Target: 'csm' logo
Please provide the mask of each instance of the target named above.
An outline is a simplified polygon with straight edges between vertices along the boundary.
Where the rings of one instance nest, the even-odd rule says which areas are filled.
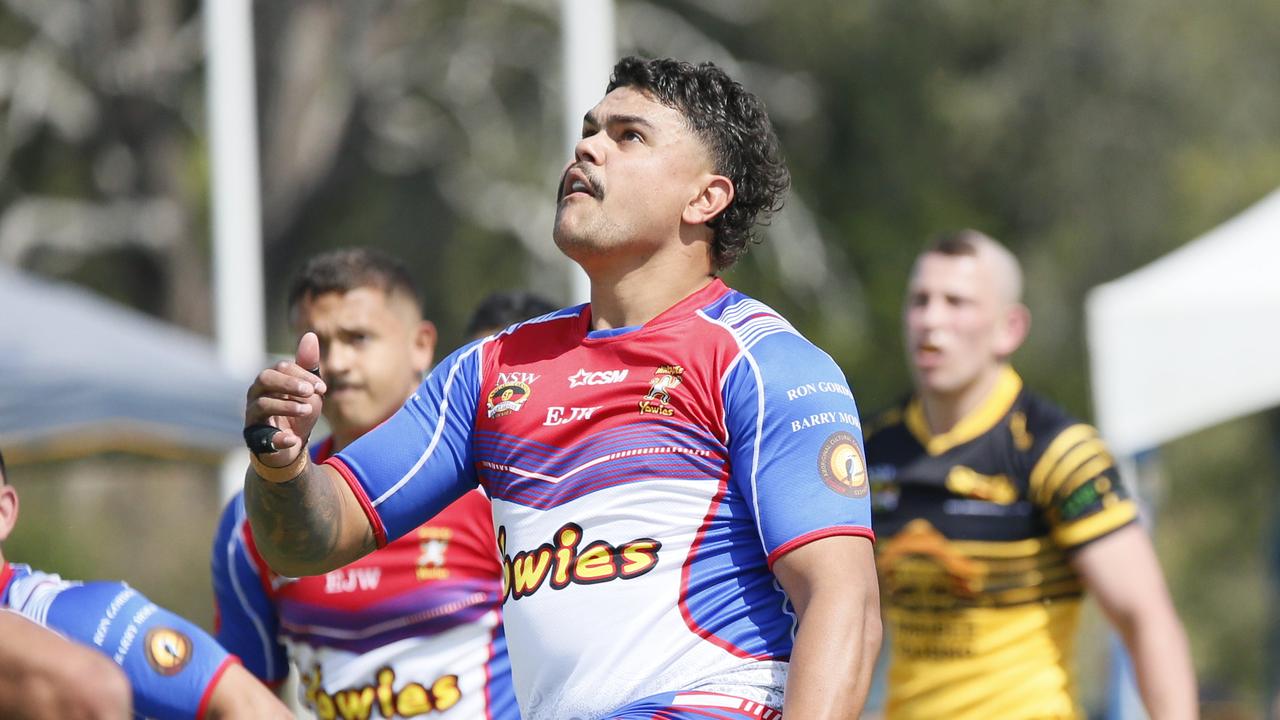
[[[550,406],[547,410],[546,418],[544,422],[544,426],[552,426],[561,425],[580,420],[590,419],[594,412],[601,408],[599,406],[584,408],[575,407],[571,408],[567,408],[559,406]]]
[[[599,371],[588,371],[580,368],[575,374],[569,377],[570,387],[573,388],[585,385],[589,386],[613,384],[624,381],[628,374],[628,369]]]

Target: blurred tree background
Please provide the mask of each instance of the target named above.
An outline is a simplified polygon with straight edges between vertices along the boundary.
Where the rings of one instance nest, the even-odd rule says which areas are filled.
[[[1186,0],[1094,0],[1083,3],[878,0],[617,0],[619,52],[715,61],[767,101],[791,163],[795,183],[787,207],[727,281],[775,306],[843,365],[866,412],[886,404],[908,388],[899,329],[899,305],[909,263],[927,236],[943,229],[974,226],[1006,241],[1025,261],[1035,328],[1016,361],[1027,380],[1081,416],[1090,417],[1081,299],[1089,288],[1135,269],[1222,222],[1280,184],[1280,3],[1260,0],[1207,5]],[[428,292],[427,311],[442,330],[442,351],[455,346],[472,304],[491,289],[527,287],[568,303],[566,267],[550,241],[553,187],[563,163],[558,8],[555,0],[322,2],[298,0],[255,4],[265,265],[271,348],[289,351],[283,293],[301,257],[350,243],[379,246],[407,260]],[[188,0],[0,0],[0,262],[83,284],[118,301],[200,332],[210,332],[209,180],[200,6]],[[1158,506],[1156,537],[1206,688],[1260,711],[1275,674],[1264,640],[1275,597],[1268,575],[1280,420],[1253,416],[1174,442],[1162,451],[1163,470],[1147,489]],[[208,626],[207,541],[218,506],[211,467],[101,455],[80,460],[34,459],[11,468],[24,496],[23,519],[5,554],[74,577],[121,577]]]

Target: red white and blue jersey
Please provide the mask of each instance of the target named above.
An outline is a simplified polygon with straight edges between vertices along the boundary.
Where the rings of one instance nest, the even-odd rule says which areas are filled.
[[[429,716],[462,720],[505,720],[518,718],[501,621],[501,580],[488,500],[477,490],[464,494],[435,517],[377,551],[345,567],[317,577],[289,578],[273,573],[257,552],[240,493],[225,508],[212,551],[213,582],[218,613],[216,638],[263,681],[276,684],[286,678],[290,658],[300,672],[299,698],[319,717],[345,719]],[[312,453],[319,461],[328,456],[328,440]]]
[[[15,611],[38,624],[110,657],[122,668],[131,685],[134,711],[139,715],[160,720],[202,718],[220,675],[236,660],[199,627],[153,603],[123,582],[74,582],[18,564],[0,566],[0,608]]]
[[[852,393],[836,364],[775,312],[715,280],[640,328],[592,333],[588,305],[559,311],[463,347],[438,366],[395,417],[328,460],[346,479],[365,508],[379,544],[395,539],[479,482],[490,497],[503,567],[504,613],[517,697],[526,720],[600,717],[642,699],[679,691],[717,693],[780,709],[794,633],[795,616],[770,567],[779,557],[811,541],[840,534],[872,537],[861,429]]]

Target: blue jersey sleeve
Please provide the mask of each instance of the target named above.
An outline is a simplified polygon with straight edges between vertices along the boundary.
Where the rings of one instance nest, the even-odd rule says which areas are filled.
[[[122,667],[132,686],[134,710],[144,717],[163,718],[199,718],[220,675],[234,659],[205,632],[186,620],[156,605],[128,585],[118,582],[66,583],[53,576],[35,577],[30,595],[21,612],[35,621],[110,657]]]
[[[733,481],[751,504],[770,566],[782,555],[810,541],[834,535],[860,535],[872,538],[869,493],[861,427],[854,397],[841,371],[830,357],[795,332],[775,332],[746,347],[726,377],[723,389]]]
[[[492,338],[467,344],[440,363],[392,418],[354,442],[328,461],[347,479],[369,516],[379,548],[417,527],[477,484],[471,441],[478,404],[482,351]]]
[[[277,684],[288,676],[287,654],[284,647],[278,640],[279,619],[265,586],[266,571],[251,549],[242,492],[227,504],[220,519],[212,549],[211,566],[216,613],[215,637],[224,648],[238,657],[251,673],[266,683]]]

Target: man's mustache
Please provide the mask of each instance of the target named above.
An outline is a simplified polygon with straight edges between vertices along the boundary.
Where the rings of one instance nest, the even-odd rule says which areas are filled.
[[[557,186],[556,201],[557,205],[562,200],[566,193],[566,183],[567,177],[572,171],[576,169],[580,170],[591,190],[592,196],[598,199],[603,198],[603,189],[598,180],[587,168],[584,164],[578,162],[569,165],[564,171]]]

